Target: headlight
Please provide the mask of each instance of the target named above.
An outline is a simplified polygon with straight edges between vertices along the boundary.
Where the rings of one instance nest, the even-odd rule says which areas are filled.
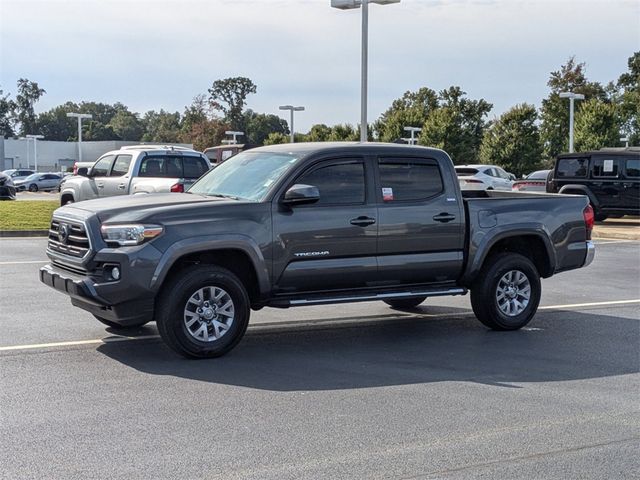
[[[155,225],[129,224],[123,224],[119,225],[101,225],[102,238],[108,243],[116,243],[121,246],[127,246],[138,245],[159,235],[163,232],[163,227]]]

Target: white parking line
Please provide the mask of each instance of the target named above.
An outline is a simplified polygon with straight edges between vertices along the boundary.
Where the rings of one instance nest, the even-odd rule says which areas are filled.
[[[61,347],[115,343],[118,342],[142,340],[157,339],[161,337],[158,335],[145,335],[141,336],[112,336],[100,339],[57,342],[8,346],[0,347],[0,352],[24,350],[44,349]],[[322,324],[329,324],[340,325],[346,322],[338,318],[332,318],[330,319],[324,319],[306,320],[298,322],[273,322],[257,323],[250,326],[250,330],[274,327],[280,327],[284,329],[295,325],[300,326],[306,326]],[[632,300],[624,300],[561,305],[541,306],[538,310],[552,310],[574,308],[582,308],[608,306],[621,306],[635,304],[640,304],[640,299],[634,299]],[[434,318],[457,317],[466,316],[471,314],[470,310],[469,312],[434,314],[420,314],[416,315],[398,314],[404,320],[414,318]],[[390,320],[387,314],[386,316],[374,316],[370,318],[362,317],[357,317],[363,321],[369,321],[369,322]]]

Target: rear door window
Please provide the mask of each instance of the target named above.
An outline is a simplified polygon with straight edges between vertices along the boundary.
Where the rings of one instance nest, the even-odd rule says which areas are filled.
[[[587,177],[588,160],[590,159],[586,158],[562,158],[557,161],[557,177]]]
[[[632,178],[636,178],[640,177],[640,159],[626,159],[626,177]]]
[[[618,177],[619,170],[618,159],[614,158],[599,157],[595,157],[592,161],[592,176],[601,178],[605,177],[609,177],[614,178]]]
[[[441,193],[444,188],[439,168],[435,161],[426,159],[379,159],[379,170],[383,201],[387,202],[394,201],[416,201],[428,199]]]
[[[147,156],[141,163],[139,176],[145,177],[182,178],[191,179],[197,179],[208,171],[208,161],[202,157],[186,156],[176,156],[168,155],[166,156]]]
[[[206,160],[200,157],[182,156],[183,170],[183,177],[189,179],[197,179],[209,170],[209,167]]]

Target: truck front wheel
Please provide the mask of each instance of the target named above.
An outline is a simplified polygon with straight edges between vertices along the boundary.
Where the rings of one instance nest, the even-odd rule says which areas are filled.
[[[480,272],[471,289],[471,303],[476,317],[486,326],[495,330],[517,330],[527,325],[536,313],[541,295],[541,288],[540,277],[534,264],[527,258],[522,255],[514,253],[502,253],[488,258]]]
[[[167,345],[182,356],[194,358],[209,358],[221,356],[236,346],[246,331],[250,314],[250,302],[247,292],[240,280],[229,270],[211,265],[198,265],[179,271],[165,286],[161,292],[156,310],[156,320],[159,333]]]

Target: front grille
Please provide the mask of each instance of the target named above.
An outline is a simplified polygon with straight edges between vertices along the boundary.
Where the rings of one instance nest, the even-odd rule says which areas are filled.
[[[79,259],[83,259],[88,253],[90,248],[90,244],[85,225],[77,221],[72,221],[54,218],[52,220],[48,238],[48,247],[52,252]]]

